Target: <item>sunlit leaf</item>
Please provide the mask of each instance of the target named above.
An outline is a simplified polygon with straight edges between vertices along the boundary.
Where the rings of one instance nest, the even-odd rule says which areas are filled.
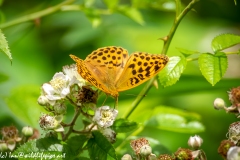
[[[212,49],[215,53],[216,52],[226,49],[240,43],[240,37],[239,35],[229,34],[222,34],[216,37],[212,40],[212,45],[211,43]]]
[[[126,119],[117,119],[116,121],[115,119],[113,126],[112,124],[111,128],[118,133],[123,133],[130,132],[136,129],[137,129],[138,125],[136,122],[132,122]]]
[[[38,121],[40,114],[40,113],[44,112],[44,110],[42,106],[38,105],[37,100],[40,95],[40,87],[38,86],[34,86],[28,85],[30,86],[23,86],[16,88],[14,88],[11,92],[10,96],[6,99],[6,102],[8,106],[15,116],[22,120],[25,123],[29,125],[34,127],[38,127]]]
[[[109,9],[114,9],[117,5],[119,1],[120,0],[104,0],[105,3]]]
[[[165,87],[170,86],[176,83],[179,79],[182,73],[185,68],[187,63],[186,64],[186,59],[183,57],[175,56],[170,58],[168,63],[162,71],[160,71],[159,76],[160,83]]]
[[[142,16],[139,10],[136,8],[131,7],[127,6],[119,6],[118,9],[118,11],[130,18],[136,22],[142,25],[144,24],[144,21]]]
[[[11,55],[7,41],[3,33],[2,32],[1,28],[0,30],[0,52],[7,55],[11,62],[12,60],[12,55]]]
[[[228,66],[228,63],[226,54],[221,52],[217,52],[216,54],[206,53],[201,54],[198,61],[199,62],[199,66],[201,71],[203,75],[207,80],[208,82],[214,86],[218,81],[222,78],[226,71]]]
[[[148,127],[152,127],[164,130],[172,131],[176,132],[187,133],[193,133],[202,132],[204,131],[204,127],[200,121],[199,123],[200,117],[198,114],[190,112],[187,112],[179,109],[167,107],[158,106],[160,107],[156,107],[153,112],[153,116],[146,122],[146,126]]]
[[[111,158],[113,159],[117,159],[117,157],[114,149],[111,143],[98,131],[94,131],[92,132],[93,138],[89,139],[87,146],[88,148],[89,154],[91,159],[107,159]]]
[[[181,48],[175,48],[186,57],[191,55],[200,53],[201,52],[189,50]]]

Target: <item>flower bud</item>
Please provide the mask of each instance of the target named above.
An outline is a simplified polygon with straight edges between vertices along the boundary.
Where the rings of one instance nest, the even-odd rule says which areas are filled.
[[[225,160],[227,156],[227,153],[230,147],[235,146],[234,143],[228,140],[223,140],[218,148],[218,152]]]
[[[224,100],[220,98],[216,98],[214,101],[214,108],[217,110],[224,109],[225,108],[225,104]]]
[[[189,160],[193,159],[192,152],[191,150],[182,148],[179,148],[174,154],[177,160],[186,160],[184,159],[188,160],[189,158]]]
[[[8,150],[7,144],[4,142],[0,142],[0,151],[2,152]]]
[[[157,155],[150,153],[152,154],[148,155],[147,160],[158,160],[156,156]]]
[[[144,157],[145,157],[149,156],[152,152],[152,148],[147,144],[148,145],[143,145],[140,149],[140,154]]]
[[[123,160],[132,160],[132,159],[131,155],[127,154],[126,154],[120,159]]]
[[[42,106],[45,106],[49,104],[49,101],[46,96],[41,95],[38,99],[38,104]]]
[[[22,132],[24,136],[29,137],[33,135],[33,128],[28,126],[24,127],[23,126]]]
[[[188,141],[188,145],[194,149],[197,149],[201,146],[203,142],[202,138],[196,135],[192,137],[193,136],[191,136]]]
[[[159,156],[158,160],[174,160],[174,159],[171,155],[165,154],[163,154]]]
[[[239,160],[240,158],[240,147],[234,146],[230,148],[229,149],[227,153],[227,160]]]
[[[230,140],[235,144],[237,144],[240,140],[240,121],[236,121],[238,122],[235,122],[231,124],[230,125],[228,131],[229,140]]]

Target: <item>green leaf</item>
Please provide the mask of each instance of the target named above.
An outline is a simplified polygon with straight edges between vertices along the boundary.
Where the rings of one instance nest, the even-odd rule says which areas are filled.
[[[225,53],[221,52],[217,52],[216,54],[206,53],[204,53],[199,56],[199,61],[198,59],[200,69],[202,73],[202,75],[206,78],[208,82],[214,86],[223,76],[225,73],[227,69],[228,65],[227,57]]]
[[[49,138],[42,138],[37,140],[33,140],[26,143],[22,145],[15,150],[12,155],[19,159],[33,160],[36,159],[44,159],[44,157],[48,156],[48,158],[46,159],[50,159],[49,155],[50,157],[51,155],[51,159],[56,160],[67,159],[71,159],[71,155],[72,155],[71,151],[66,147],[68,146],[63,145],[59,140],[52,137],[47,137]],[[21,157],[19,157],[19,155],[24,155]]]
[[[162,71],[158,74],[159,76],[160,83],[165,87],[170,86],[176,83],[179,79],[182,73],[185,68],[187,63],[185,58],[184,57],[174,56],[172,58],[171,56],[167,65],[166,65]]]
[[[148,127],[152,127],[164,130],[172,131],[176,132],[187,133],[192,133],[203,132],[205,128],[204,127],[199,121],[200,120],[200,116],[198,114],[190,112],[188,112],[178,109],[169,107],[159,106],[157,108],[156,106],[153,112],[154,113],[152,117],[146,122],[145,126]]]
[[[74,136],[68,139],[67,142],[66,142],[69,147],[72,151],[73,153],[74,151],[74,155],[78,155],[79,153],[82,149],[84,144],[89,138],[87,136],[83,135],[76,135],[78,136]]]
[[[4,82],[8,80],[8,76],[2,73],[0,73],[0,83]]]
[[[212,44],[211,45],[214,52],[217,52],[228,48],[240,43],[240,37],[239,35],[229,34],[222,34],[216,37],[212,40]]]
[[[144,24],[144,21],[141,14],[137,8],[135,8],[127,6],[120,6],[117,8],[119,12],[125,15],[133,20],[138,23],[142,25]]]
[[[84,8],[84,10],[83,10],[87,17],[90,21],[91,22],[93,27],[95,28],[99,26],[101,23],[101,18],[98,12],[95,10],[91,8]]]
[[[7,41],[5,38],[4,34],[2,32],[0,28],[0,52],[6,54],[10,60],[11,62],[12,60],[12,55],[11,55]]]
[[[109,9],[113,9],[116,8],[119,1],[120,0],[104,0],[105,3]]]
[[[179,48],[175,48],[186,57],[191,55],[201,53],[197,51],[193,51],[185,49]]]
[[[235,5],[237,5],[237,0],[234,0]]]
[[[7,104],[10,109],[14,114],[16,116],[24,122],[29,125],[34,127],[38,127],[38,121],[40,114],[41,113],[45,111],[42,106],[41,106],[37,104],[37,100],[40,95],[40,86],[33,86],[29,85],[27,86],[21,86],[12,90],[10,95],[9,97],[5,99]]]
[[[113,159],[117,159],[117,158],[114,147],[112,145],[99,131],[94,131],[92,132],[93,138],[89,139],[87,146],[88,148],[89,154],[91,159],[104,159],[102,160],[109,159],[111,156]]]
[[[132,122],[126,119],[119,119],[115,120],[113,125],[110,127],[118,133],[124,133],[133,131],[138,128],[138,124],[136,122]]]

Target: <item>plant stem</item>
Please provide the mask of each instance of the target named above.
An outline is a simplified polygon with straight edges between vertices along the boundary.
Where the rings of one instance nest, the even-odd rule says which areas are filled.
[[[1,29],[5,28],[18,24],[32,20],[48,15],[57,11],[61,9],[62,6],[73,3],[75,1],[73,0],[67,0],[59,4],[52,7],[50,7],[41,11],[26,15],[22,17],[20,17],[11,21],[1,24],[0,23],[0,27]]]
[[[192,0],[184,10],[178,15],[177,14],[179,13],[176,13],[176,15],[174,23],[167,37],[161,39],[164,40],[164,44],[162,52],[162,54],[166,54],[167,52],[173,37],[176,30],[183,17],[193,8],[194,4],[198,2],[200,0]],[[143,89],[138,95],[137,97],[132,104],[130,111],[126,114],[125,118],[129,118],[129,117],[136,108],[143,98],[145,96],[142,96],[147,94],[151,87],[153,82],[156,78],[155,77],[151,79],[147,82],[147,83]],[[179,4],[178,7],[180,7]]]
[[[62,140],[65,141],[69,136],[72,132],[73,130],[73,128],[77,119],[81,112],[81,111],[80,107],[76,107],[75,114],[71,123],[70,122],[71,126],[69,128],[68,132],[66,133]]]
[[[136,108],[141,101],[145,96],[146,92],[147,94],[150,89],[154,80],[155,80],[155,76],[154,78],[150,79],[148,82],[141,91],[138,95],[136,99],[133,101],[132,106],[128,113],[127,112],[126,116],[124,116],[126,119],[129,118],[129,117]]]
[[[176,15],[173,26],[172,27],[170,30],[169,34],[167,36],[165,41],[164,39],[164,44],[161,54],[166,54],[167,52],[173,37],[175,33],[178,26],[185,15],[192,9],[194,4],[198,2],[200,0],[192,0],[184,10],[178,15],[177,16],[177,12]]]

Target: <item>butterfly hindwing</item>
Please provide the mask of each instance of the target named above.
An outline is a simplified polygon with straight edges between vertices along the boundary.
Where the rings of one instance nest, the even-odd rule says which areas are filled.
[[[158,55],[150,54],[143,52],[136,52],[132,54],[131,54],[118,81],[117,82],[117,89],[119,92],[133,88],[145,82],[153,77],[157,74],[158,74],[160,70],[162,70],[167,63],[168,61],[168,57],[164,55]]]

